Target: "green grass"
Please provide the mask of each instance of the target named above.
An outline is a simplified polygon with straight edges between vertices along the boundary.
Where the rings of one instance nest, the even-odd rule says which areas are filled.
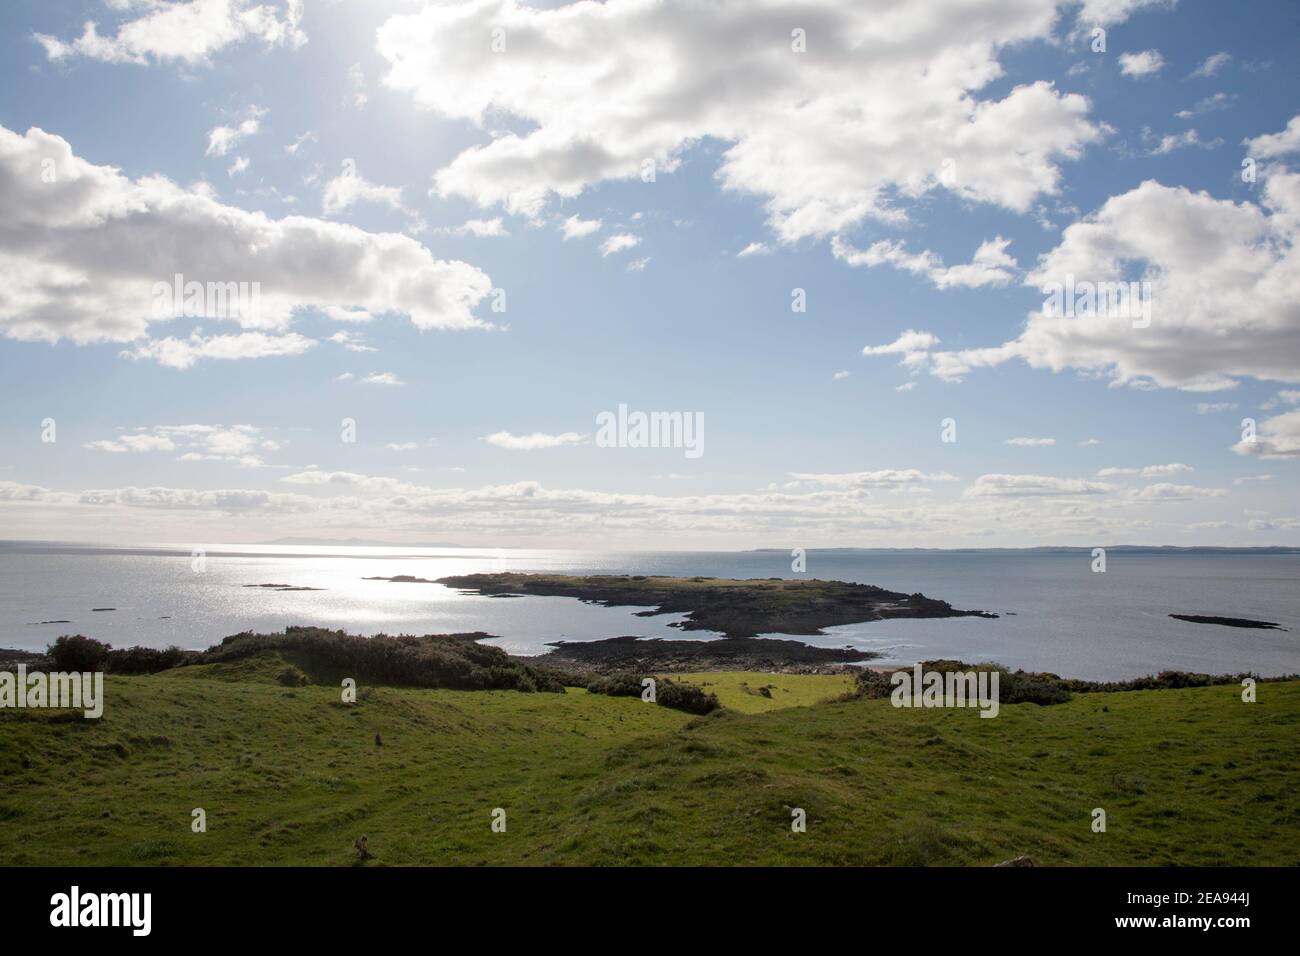
[[[1082,695],[1058,706],[1004,705],[998,719],[980,719],[976,711],[900,710],[881,699],[817,705],[835,679],[762,674],[692,674],[692,682],[710,682],[730,709],[705,718],[575,689],[563,695],[363,687],[358,703],[347,707],[331,687],[284,688],[274,682],[284,663],[271,656],[227,665],[186,668],[150,677],[108,676],[105,718],[97,722],[51,711],[0,711],[0,865],[133,864],[350,865],[356,837],[367,834],[374,864],[991,864],[1026,852],[1041,864],[1300,864],[1300,682],[1259,685],[1259,704],[1242,704],[1234,686]],[[191,808],[207,810],[208,833],[190,832]],[[807,810],[807,833],[790,832],[792,807]],[[1107,809],[1108,832],[1091,832],[1092,808]],[[507,810],[507,833],[490,832],[494,807]],[[744,692],[740,684],[775,687],[772,700]]]
[[[854,689],[853,675],[799,675],[740,672],[707,672],[664,675],[669,679],[683,683],[695,684],[716,695],[723,706],[746,714],[761,713],[783,708],[808,706],[834,698]]]

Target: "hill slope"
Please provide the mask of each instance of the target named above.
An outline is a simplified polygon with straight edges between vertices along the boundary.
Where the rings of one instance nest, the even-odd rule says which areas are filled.
[[[149,677],[108,676],[105,719],[90,722],[48,711],[0,711],[0,864],[351,864],[354,838],[367,834],[374,864],[991,864],[1026,852],[1043,864],[1294,864],[1300,861],[1300,682],[1261,685],[1259,704],[1242,704],[1234,687],[1080,695],[1061,706],[1004,705],[998,719],[980,719],[975,711],[897,710],[884,699],[790,707],[749,715],[731,709],[698,720],[666,708],[571,689],[566,695],[363,687],[356,705],[341,704],[336,687],[277,685],[285,661],[270,653],[226,664],[184,668]],[[775,684],[774,698],[807,703],[817,680],[833,695],[843,689],[842,678],[803,677],[788,695],[781,675],[706,675],[726,705],[754,689]],[[807,810],[807,833],[791,833],[791,807]],[[1107,809],[1108,832],[1090,832],[1092,808]],[[191,809],[206,809],[208,833],[190,832]],[[491,811],[499,806],[507,812],[507,833],[490,831]]]

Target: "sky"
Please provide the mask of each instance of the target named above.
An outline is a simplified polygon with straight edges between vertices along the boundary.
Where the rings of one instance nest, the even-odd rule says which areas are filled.
[[[1300,545],[1300,252],[1300,5],[1262,0],[1245,7],[1206,0],[950,0],[525,3],[508,0],[9,0],[0,14],[0,538],[113,542],[260,542],[287,536],[520,547],[698,548]],[[659,448],[605,426],[620,410],[694,427],[663,432]]]

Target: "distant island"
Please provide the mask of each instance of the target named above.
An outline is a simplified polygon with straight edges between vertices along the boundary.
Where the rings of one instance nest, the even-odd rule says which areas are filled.
[[[655,609],[639,612],[640,617],[682,612],[688,618],[675,626],[685,630],[713,630],[729,638],[754,637],[762,633],[822,635],[825,627],[898,618],[998,617],[986,611],[954,609],[949,603],[919,593],[905,594],[870,585],[812,579],[726,579],[707,577],[527,574],[509,572],[442,577],[436,582],[463,591],[493,596],[565,596],[605,606],[647,606]]]

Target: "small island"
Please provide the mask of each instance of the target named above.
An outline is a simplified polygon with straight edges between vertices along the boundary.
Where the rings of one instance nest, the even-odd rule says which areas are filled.
[[[1270,629],[1285,630],[1277,623],[1240,618],[1213,616],[1178,614],[1170,613],[1169,617],[1186,622],[1202,624],[1210,624],[1241,628]]]
[[[917,593],[905,594],[869,585],[812,579],[726,579],[707,577],[633,576],[605,575],[577,576],[549,574],[487,573],[439,578],[437,583],[471,593],[495,596],[565,596],[605,606],[642,606],[654,609],[638,612],[641,617],[680,612],[688,619],[673,625],[687,631],[712,630],[730,638],[754,637],[764,633],[822,635],[825,627],[899,618],[998,617],[986,611],[954,609],[949,603]]]

